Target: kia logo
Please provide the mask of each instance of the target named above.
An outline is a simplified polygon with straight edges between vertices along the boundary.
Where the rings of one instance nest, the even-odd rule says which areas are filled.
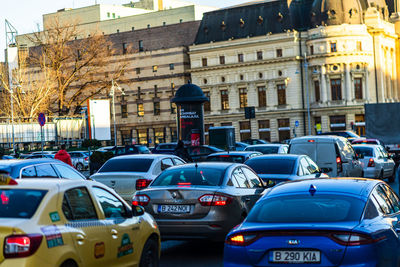
[[[290,245],[299,245],[300,244],[300,240],[289,240],[286,242]]]

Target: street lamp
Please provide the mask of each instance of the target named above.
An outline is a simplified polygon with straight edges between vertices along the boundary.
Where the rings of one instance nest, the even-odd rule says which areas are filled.
[[[304,65],[305,71],[306,89],[306,93],[307,107],[308,125],[308,135],[311,135],[311,126],[310,105],[309,88],[308,66],[307,57],[307,53],[304,53]]]
[[[110,94],[110,96],[112,96],[113,115],[114,133],[114,143],[116,147],[117,145],[117,138],[116,127],[115,110],[115,89],[119,90],[121,93],[121,95],[125,95],[124,91],[123,90],[117,83],[112,80],[112,84]]]

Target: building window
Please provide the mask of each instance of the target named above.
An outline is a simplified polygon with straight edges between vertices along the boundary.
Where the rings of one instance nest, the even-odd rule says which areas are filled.
[[[108,78],[109,76],[109,72],[105,72],[105,78]]]
[[[314,55],[314,47],[312,44],[310,47],[310,55]]]
[[[240,136],[241,140],[244,140],[251,139],[251,133],[250,122],[248,121],[241,121],[240,123],[239,121],[240,129]]]
[[[174,64],[172,62],[170,65],[169,63],[169,68],[170,70],[174,70]]]
[[[204,92],[204,94],[209,100],[205,102],[204,103],[204,110],[205,112],[209,112],[211,111],[210,98],[211,100],[210,96],[210,92],[209,91],[205,91],[207,92]]]
[[[315,98],[315,102],[319,102],[320,100],[320,85],[318,80],[315,80],[314,82]]]
[[[131,30],[134,31],[135,27],[131,27]]]
[[[123,54],[127,54],[128,50],[128,47],[126,43],[123,43],[122,46]]]
[[[221,126],[232,126],[232,122],[223,122],[225,123],[221,123]]]
[[[147,28],[149,29],[150,28],[150,24],[147,24]]]
[[[223,84],[226,80],[224,76],[221,77],[221,81]]]
[[[282,142],[282,141],[290,139],[290,120],[288,119],[278,119],[278,125],[279,137],[279,141]]]
[[[282,49],[277,49],[276,52],[276,57],[282,57],[283,55]]]
[[[165,143],[165,128],[155,128],[154,131],[154,143],[157,144],[161,143]]]
[[[267,106],[266,89],[264,86],[260,86],[259,88],[258,86],[258,106],[261,107],[265,107]]]
[[[220,91],[221,101],[221,109],[224,110],[228,110],[229,108],[229,99],[228,90],[222,90]]]
[[[318,135],[322,133],[322,127],[321,118],[319,115],[318,117],[314,117],[314,123],[315,133]]]
[[[331,44],[330,42],[330,48],[331,52],[337,52],[337,46],[336,42],[332,42]]]
[[[263,60],[263,52],[261,51],[257,51],[257,60]]]
[[[355,78],[354,81],[355,98],[356,99],[363,99],[362,84],[362,79],[360,78]]]
[[[341,84],[341,79],[332,79],[330,80],[331,86],[331,94],[332,100],[340,100],[342,99]]]
[[[139,52],[140,52],[144,51],[143,42],[143,40],[139,40],[138,45],[139,43]]]
[[[203,67],[207,66],[207,58],[202,58],[202,65]]]
[[[160,102],[157,101],[153,103],[153,104],[154,110],[153,108],[154,115],[160,115]]]
[[[219,59],[220,64],[225,64],[225,56],[220,56]]]
[[[239,89],[239,94],[240,108],[244,108],[247,107],[247,89],[243,88]]]
[[[157,72],[158,68],[158,66],[157,65],[153,65],[152,68],[153,72]]]
[[[148,142],[148,129],[138,129],[137,132],[138,139],[138,143],[141,144],[146,145]]]
[[[116,18],[115,13],[112,13],[113,20],[114,19]]]
[[[138,66],[136,69],[136,74],[140,74],[141,70]]]
[[[138,117],[143,117],[144,115],[144,107],[143,103],[138,103],[137,105],[137,109]]]
[[[239,75],[239,78],[242,82],[244,79],[244,75],[240,74],[242,75]]]
[[[346,130],[346,119],[345,115],[339,115],[337,116],[330,116],[330,127],[331,131]]]
[[[107,17],[110,18],[110,12],[107,12]]]
[[[269,142],[271,141],[270,128],[270,121],[268,120],[259,120],[258,123],[259,134],[259,138],[265,140]]]
[[[278,101],[278,105],[286,105],[286,86],[283,84],[279,84],[277,85]]]
[[[208,80],[207,82],[207,79],[203,79],[203,83],[206,84],[207,84]]]
[[[127,104],[126,102],[122,102],[121,105],[121,117],[124,118],[128,118]]]
[[[243,54],[238,54],[238,62],[243,62],[244,61],[244,57]]]
[[[358,52],[362,51],[362,42],[361,41],[357,41],[356,46],[357,46],[357,50]]]
[[[157,97],[158,93],[158,86],[156,85],[154,85],[154,97]]]
[[[354,129],[357,134],[361,136],[365,136],[366,135],[365,122],[365,116],[362,114],[356,114],[355,116],[355,120]]]

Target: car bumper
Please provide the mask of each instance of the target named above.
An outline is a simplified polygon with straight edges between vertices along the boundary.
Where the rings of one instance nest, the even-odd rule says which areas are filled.
[[[378,178],[380,174],[380,171],[377,169],[373,167],[366,167],[368,168],[364,168],[364,177],[367,178]]]

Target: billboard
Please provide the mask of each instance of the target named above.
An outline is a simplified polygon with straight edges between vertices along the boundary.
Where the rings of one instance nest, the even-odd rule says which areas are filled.
[[[111,124],[110,115],[110,100],[89,100],[89,119],[88,117],[90,128],[90,135],[91,139],[104,140],[111,140],[111,132],[110,128]]]

